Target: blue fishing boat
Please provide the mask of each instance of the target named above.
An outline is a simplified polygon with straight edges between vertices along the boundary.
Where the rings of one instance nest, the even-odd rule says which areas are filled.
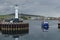
[[[48,21],[44,21],[43,20],[42,25],[41,27],[43,31],[48,31],[49,27],[49,25]]]

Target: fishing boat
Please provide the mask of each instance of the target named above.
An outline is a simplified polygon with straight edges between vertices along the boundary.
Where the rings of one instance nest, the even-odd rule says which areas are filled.
[[[49,25],[48,21],[43,21],[41,25],[42,30],[44,31],[48,31],[49,27]]]

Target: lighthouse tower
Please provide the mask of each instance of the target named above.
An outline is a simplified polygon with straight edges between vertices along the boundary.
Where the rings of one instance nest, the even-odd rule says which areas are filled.
[[[18,19],[18,5],[15,5],[15,18]]]
[[[13,22],[19,22],[18,13],[18,5],[15,5],[15,20],[14,18]]]

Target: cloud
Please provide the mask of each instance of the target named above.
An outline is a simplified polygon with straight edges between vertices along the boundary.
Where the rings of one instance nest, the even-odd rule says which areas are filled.
[[[42,15],[47,16],[60,17],[60,0],[0,0],[0,15],[5,14],[15,13],[14,12],[14,5],[17,4],[19,5],[19,13],[22,13],[20,12],[27,14]]]

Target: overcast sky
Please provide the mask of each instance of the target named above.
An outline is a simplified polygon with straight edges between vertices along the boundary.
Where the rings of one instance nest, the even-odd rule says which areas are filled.
[[[25,14],[31,14],[38,15],[49,16],[56,17],[60,17],[60,0],[0,0],[0,15],[7,14],[14,13],[14,5],[17,4],[19,5],[19,13],[21,13],[21,12]]]

